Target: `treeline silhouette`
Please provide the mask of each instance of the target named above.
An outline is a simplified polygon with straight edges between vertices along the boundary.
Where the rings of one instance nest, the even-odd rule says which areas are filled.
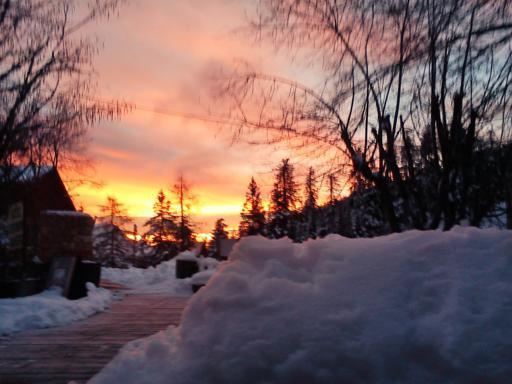
[[[274,180],[272,189],[270,193],[270,202],[268,212],[264,209],[262,200],[261,191],[253,177],[249,183],[241,216],[239,231],[240,237],[255,235],[260,235],[274,239],[288,237],[294,241],[301,242],[311,238],[322,237],[328,234],[334,233],[352,237],[358,235],[354,232],[349,213],[350,207],[350,200],[336,198],[337,194],[335,190],[337,185],[335,174],[328,175],[329,187],[328,199],[322,205],[319,201],[319,183],[313,167],[309,167],[303,186],[296,181],[295,168],[289,159],[283,159],[279,165],[274,169]]]
[[[294,167],[289,159],[283,159],[275,169],[273,186],[270,195],[270,205],[267,212],[263,206],[261,191],[253,177],[248,186],[239,229],[240,236],[261,235],[273,239],[288,237],[294,241],[301,242],[311,238],[323,237],[329,234],[337,234],[349,237],[370,237],[388,234],[394,231],[382,209],[381,190],[359,178],[355,178],[352,182],[349,195],[338,199],[336,174],[327,174],[328,186],[328,198],[323,203],[319,203],[319,192],[318,181],[314,170],[311,166],[301,187],[296,180]],[[479,160],[471,165],[483,174],[477,179],[478,184],[472,185],[466,193],[471,195],[470,203],[465,206],[466,214],[471,217],[478,217],[478,220],[465,222],[470,225],[495,226],[504,228],[507,224],[507,211],[506,196],[499,191],[503,191],[502,181],[497,177],[507,163],[504,159],[511,147],[494,147],[488,143],[472,155]],[[424,201],[427,207],[434,207],[436,195],[431,189],[422,191],[426,197]],[[423,180],[426,187],[431,176],[429,168],[419,169],[416,177]],[[403,230],[416,228],[412,222],[404,220],[399,222],[399,229]],[[392,193],[399,193],[400,184],[390,183],[389,188]]]
[[[123,205],[115,197],[109,196],[105,205],[100,206],[101,215],[94,231],[94,256],[103,266],[124,268],[131,265],[144,268],[157,265],[163,261],[169,260],[182,251],[191,249],[194,244],[193,229],[190,213],[192,197],[188,183],[181,174],[167,195],[162,188],[158,193],[153,206],[153,216],[146,221],[144,225],[145,231],[139,233],[137,225],[133,224],[133,231],[123,229],[129,224],[133,222]]]
[[[261,0],[257,20],[251,25],[257,37],[270,39],[278,49],[289,52],[295,63],[317,66],[321,80],[311,87],[292,79],[261,73],[247,65],[234,70],[228,81],[220,81],[219,93],[230,114],[239,123],[232,126],[238,135],[255,132],[272,144],[282,142],[298,151],[322,155],[331,169],[343,169],[350,176],[355,192],[352,205],[369,213],[354,224],[354,235],[376,234],[415,229],[449,229],[456,225],[485,226],[488,220],[508,215],[508,226],[512,229],[512,44],[512,8],[508,0],[447,0],[441,1],[413,0],[327,1]],[[287,218],[270,217],[268,236],[281,236],[270,227],[288,222],[290,214],[285,210]],[[296,230],[288,226],[286,234]]]

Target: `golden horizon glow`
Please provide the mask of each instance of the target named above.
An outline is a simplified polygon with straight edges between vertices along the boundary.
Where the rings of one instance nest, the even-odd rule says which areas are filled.
[[[75,200],[78,205],[83,205],[85,211],[95,216],[101,216],[100,205],[105,204],[107,196],[114,196],[127,212],[130,217],[143,217],[145,218],[154,216],[153,206],[155,201],[155,197],[147,198],[142,198],[136,193],[124,192],[116,193],[117,188],[112,187],[99,190],[95,188],[80,187],[80,193]],[[202,203],[190,208],[190,214],[193,215],[222,217],[222,215],[229,215],[240,214],[244,203],[238,202],[231,204]],[[172,205],[172,209],[175,213],[179,211],[179,205]],[[149,185],[143,189],[150,189]],[[156,195],[157,191],[152,193]]]
[[[218,204],[204,204],[192,209],[192,213],[196,213],[201,215],[210,216],[218,216],[224,214],[239,214],[242,208],[243,203],[238,203],[220,205]]]
[[[142,236],[138,234],[136,235],[132,233],[125,233],[125,236],[130,240],[134,241],[138,241],[142,240]]]
[[[195,236],[196,241],[199,242],[209,242],[213,239],[213,235],[210,233],[196,233]]]

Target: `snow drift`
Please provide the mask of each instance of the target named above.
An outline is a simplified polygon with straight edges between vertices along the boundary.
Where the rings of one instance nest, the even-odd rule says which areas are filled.
[[[102,278],[110,281],[124,285],[137,293],[162,293],[183,296],[192,294],[190,279],[176,279],[176,259],[181,258],[187,258],[200,261],[191,251],[184,251],[175,258],[161,263],[155,267],[149,267],[145,269],[130,267],[125,269],[102,267]]]
[[[87,283],[88,296],[77,300],[69,300],[62,296],[58,288],[54,288],[33,296],[11,299],[0,299],[0,335],[29,329],[44,328],[67,324],[77,320],[81,320],[98,312],[106,310],[109,307],[113,297],[111,292],[105,289],[96,287],[91,283]]]
[[[512,232],[508,231],[456,228],[450,232],[414,231],[371,239],[350,239],[334,236],[295,245],[286,239],[275,240],[253,237],[242,240],[233,250],[230,263],[225,263],[204,288],[191,299],[183,315],[181,325],[126,345],[111,363],[92,379],[91,383],[344,383],[379,382],[383,383],[478,382],[507,382],[512,375]]]

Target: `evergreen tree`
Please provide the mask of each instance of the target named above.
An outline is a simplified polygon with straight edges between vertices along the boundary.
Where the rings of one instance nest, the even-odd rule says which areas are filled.
[[[338,181],[336,175],[332,174],[328,174],[329,202],[330,205],[334,205],[336,200],[336,190],[338,186]]]
[[[226,239],[230,236],[229,235],[226,229],[227,229],[228,225],[225,223],[223,218],[220,218],[216,220],[215,224],[214,229],[212,233],[214,239],[218,238],[219,239]]]
[[[357,178],[352,187],[352,192],[350,197],[352,232],[358,237],[371,237],[383,235],[389,232],[389,228],[386,224],[385,218],[382,213],[381,206],[381,197],[379,191],[373,188],[369,188],[363,180]]]
[[[268,227],[268,233],[271,238],[280,238],[286,236],[296,241],[296,233],[293,216],[296,211],[297,201],[297,185],[294,179],[294,168],[288,159],[283,159],[281,164],[276,169],[275,180],[271,196],[271,204],[270,219]]]
[[[316,224],[317,216],[317,208],[318,190],[316,186],[315,179],[314,169],[310,167],[306,178],[305,185],[305,189],[304,204],[302,212],[304,220],[304,229],[301,235],[302,239],[315,238],[317,234],[317,222]]]
[[[326,212],[326,221],[324,230],[325,234],[330,233],[338,233],[338,225],[336,211],[336,204],[337,200],[336,195],[336,191],[338,187],[338,180],[335,174],[328,174],[328,184],[329,200]]]
[[[221,239],[228,239],[229,235],[226,229],[228,227],[223,218],[220,218],[216,220],[214,228],[212,232],[212,238],[210,246],[210,253],[217,257],[219,256],[218,252],[220,249],[220,245]]]
[[[127,266],[128,262],[127,258],[130,253],[130,243],[121,227],[131,221],[123,205],[114,197],[108,195],[106,204],[99,206],[101,213],[105,215],[99,218],[101,223],[95,231],[94,242],[94,251],[96,258],[100,261],[102,265],[110,267],[123,267]]]
[[[177,228],[176,237],[179,251],[189,250],[193,244],[193,235],[192,224],[190,218],[190,213],[191,195],[189,190],[189,186],[182,174],[178,178],[177,182],[174,186],[173,191],[178,202]]]
[[[111,196],[107,196],[107,201],[105,205],[99,205],[100,211],[105,215],[101,217],[101,221],[108,223],[108,224],[120,227],[131,222],[131,218],[127,214],[127,212],[123,204],[118,201],[115,197]]]
[[[170,200],[165,196],[163,190],[159,190],[156,201],[153,206],[154,216],[148,220],[145,224],[149,228],[145,235],[145,237],[150,239],[155,248],[155,257],[154,264],[161,262],[159,261],[168,260],[177,254],[177,247],[175,239],[178,227],[176,223],[176,215],[172,212]]]
[[[246,193],[246,198],[243,209],[240,215],[242,219],[239,227],[240,237],[254,235],[265,235],[265,216],[261,198],[261,192],[254,178],[252,177]]]

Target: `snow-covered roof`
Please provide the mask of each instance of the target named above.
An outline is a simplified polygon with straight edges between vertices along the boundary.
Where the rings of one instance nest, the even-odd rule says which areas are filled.
[[[0,179],[3,178],[8,177],[9,179],[21,182],[28,182],[33,180],[37,177],[40,177],[52,171],[55,168],[52,166],[37,166],[39,167],[31,166],[13,166],[6,168],[0,168]]]
[[[43,214],[54,216],[65,216],[84,217],[89,217],[91,216],[84,212],[74,211],[52,210],[47,210],[42,212],[45,213]]]

